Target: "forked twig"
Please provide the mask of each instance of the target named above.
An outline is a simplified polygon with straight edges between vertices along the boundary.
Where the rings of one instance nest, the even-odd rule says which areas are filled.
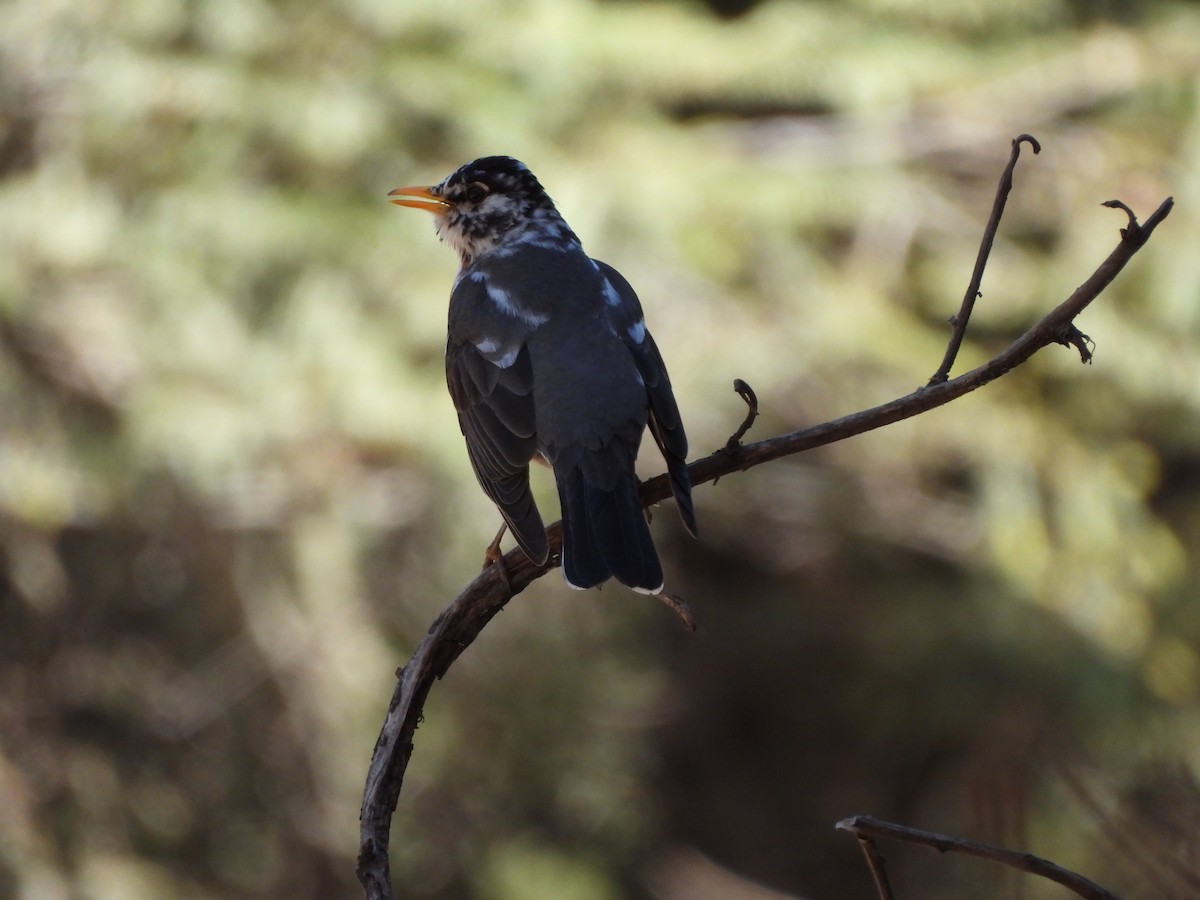
[[[861,842],[866,838],[880,837],[934,848],[941,853],[956,852],[996,862],[1059,883],[1086,900],[1121,900],[1118,896],[1081,875],[1031,853],[1014,851],[970,840],[957,838],[891,823],[868,816],[856,816],[839,821],[835,828],[853,833]],[[880,891],[880,900],[892,900],[892,894],[884,878],[884,887]],[[879,885],[878,871],[872,864],[872,870]]]

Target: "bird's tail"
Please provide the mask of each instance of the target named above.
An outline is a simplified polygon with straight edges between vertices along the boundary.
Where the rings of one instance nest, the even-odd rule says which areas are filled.
[[[563,568],[565,578],[571,586],[581,589],[593,587],[612,577],[634,590],[652,594],[662,592],[663,572],[638,495],[638,480],[632,472],[619,476],[612,491],[599,488],[589,482],[579,467],[573,466],[556,476],[563,517]]]

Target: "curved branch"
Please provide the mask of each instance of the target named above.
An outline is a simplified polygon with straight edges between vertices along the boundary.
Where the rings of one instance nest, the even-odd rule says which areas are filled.
[[[441,613],[406,665],[397,673],[398,681],[370,764],[360,816],[360,850],[357,873],[370,900],[392,900],[387,847],[392,818],[413,747],[413,739],[429,690],[497,612],[526,587],[558,564],[561,548],[561,523],[548,527],[551,566],[537,567],[517,548],[504,555],[501,565],[490,565]],[[738,471],[869,431],[935,408],[991,382],[1022,363],[1040,349],[1052,343],[1078,344],[1073,319],[1106,288],[1171,210],[1173,201],[1169,198],[1140,226],[1132,216],[1115,250],[1073,294],[994,359],[958,378],[923,387],[891,402],[819,425],[750,444],[729,444],[688,467],[694,484],[699,485]],[[664,474],[641,484],[640,496],[644,507],[671,496],[668,478]]]

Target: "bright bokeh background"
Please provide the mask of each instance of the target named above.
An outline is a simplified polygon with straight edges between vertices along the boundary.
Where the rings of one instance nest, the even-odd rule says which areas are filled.
[[[1098,205],[1116,196],[1145,216],[1170,193],[1179,205],[1145,250],[1078,324],[1098,345],[1094,366],[1057,347],[992,386],[920,418],[697,489],[702,541],[687,539],[668,505],[654,519],[674,590],[690,600],[701,630],[688,637],[661,607],[618,588],[576,595],[553,573],[512,603],[433,690],[393,830],[394,873],[403,897],[521,900],[844,898],[873,891],[856,843],[832,825],[858,812],[1046,854],[1136,898],[1196,896],[1200,802],[1200,252],[1200,5],[1096,0],[600,2],[593,0],[267,2],[263,0],[12,0],[0,7],[0,896],[34,900],[352,897],[361,783],[398,666],[477,567],[499,520],[473,482],[441,375],[446,301],[456,263],[423,215],[386,204],[390,187],[438,180],[465,160],[497,152],[522,157],[539,175],[592,254],[616,264],[638,288],[670,368],[698,457],[721,445],[743,416],[735,376],[757,389],[763,412],[751,439],[819,422],[908,393],[937,369],[1013,135],[1033,132],[1044,153],[1024,155],[959,371],[984,360],[1069,293],[1115,245],[1123,217]],[[897,892],[927,898],[1010,897],[1016,880],[982,863],[887,846]],[[1026,898],[1061,896],[1029,880]]]

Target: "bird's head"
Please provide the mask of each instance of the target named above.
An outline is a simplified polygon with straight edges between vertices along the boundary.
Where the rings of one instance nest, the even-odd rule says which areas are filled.
[[[480,256],[493,250],[522,243],[549,244],[578,241],[561,217],[539,181],[523,163],[510,157],[493,156],[478,159],[461,167],[437,185],[398,188],[388,193],[394,204],[433,212],[439,237],[458,252],[465,267]]]

